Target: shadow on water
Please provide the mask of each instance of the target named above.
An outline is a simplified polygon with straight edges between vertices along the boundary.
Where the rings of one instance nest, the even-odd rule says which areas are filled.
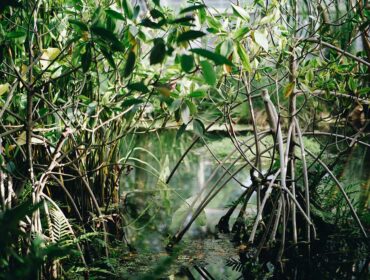
[[[259,263],[252,258],[253,248],[246,250],[232,246],[228,240],[228,236],[223,236],[219,239],[208,239],[192,241],[186,241],[181,250],[170,255],[166,253],[154,254],[149,253],[139,256],[133,256],[125,258],[125,265],[129,269],[123,274],[130,279],[210,279],[289,279],[368,279],[369,271],[368,247],[364,244],[363,240],[353,238],[349,239],[344,236],[331,236],[324,240],[319,240],[312,243],[310,249],[310,255],[308,255],[307,246],[303,245],[293,250],[288,250],[282,269],[278,264],[274,264],[272,251],[269,255],[262,256]]]
[[[192,150],[181,166],[170,185],[163,183],[169,171],[189,144],[192,137],[185,133],[181,140],[177,139],[175,131],[161,132],[161,137],[154,135],[137,139],[135,146],[142,147],[131,152],[129,163],[133,168],[121,188],[122,207],[126,222],[125,230],[127,240],[135,250],[125,253],[122,259],[122,277],[132,279],[288,279],[369,279],[369,244],[352,232],[351,219],[337,211],[333,221],[327,223],[324,216],[319,218],[317,226],[320,232],[319,239],[311,243],[309,248],[306,244],[290,244],[287,248],[282,263],[276,263],[276,245],[262,250],[257,262],[253,257],[256,249],[245,245],[232,244],[233,235],[218,234],[215,230],[215,226],[235,199],[244,191],[238,182],[232,181],[205,210],[205,221],[193,225],[186,238],[175,252],[169,254],[164,249],[169,237],[179,225],[176,221],[176,211],[189,204],[189,199],[195,196],[205,184],[216,162],[215,158],[209,155],[204,144],[200,143]],[[357,146],[341,164],[341,180],[348,188],[360,214],[368,220],[370,173],[370,150]],[[222,160],[232,149],[232,143],[226,138],[216,133],[207,138],[208,146],[215,152],[215,156]],[[238,180],[244,184],[249,184],[249,169],[238,174]],[[341,199],[329,201],[327,207],[340,207]],[[253,200],[246,215],[252,218],[255,212]],[[336,226],[338,218],[343,220],[340,231]],[[331,198],[338,196],[335,192],[329,194]],[[330,186],[323,184],[322,189]],[[121,148],[129,150],[129,146]],[[233,217],[231,224],[237,218]]]

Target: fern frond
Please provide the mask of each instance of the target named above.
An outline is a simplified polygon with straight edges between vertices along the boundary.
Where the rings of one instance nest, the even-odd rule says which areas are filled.
[[[52,232],[51,234],[54,238],[55,242],[58,242],[65,241],[73,239],[73,234],[70,229],[70,226],[68,221],[64,215],[60,210],[55,208],[51,208],[50,210],[50,214],[52,227]]]
[[[241,272],[243,271],[244,264],[238,260],[237,260],[233,258],[228,258],[230,259],[226,260],[226,266],[231,267],[234,271]]]

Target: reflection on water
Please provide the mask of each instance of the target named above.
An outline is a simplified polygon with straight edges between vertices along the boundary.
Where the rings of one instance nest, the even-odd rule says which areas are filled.
[[[179,168],[169,185],[164,184],[165,179],[181,155],[190,144],[192,139],[191,135],[183,134],[181,139],[176,139],[176,131],[161,132],[160,138],[155,134],[144,137],[138,137],[134,146],[141,148],[132,151],[128,163],[132,165],[133,169],[124,181],[120,191],[122,200],[128,215],[128,236],[133,245],[137,244],[138,250],[160,250],[157,246],[161,243],[153,239],[164,241],[162,237],[172,233],[176,229],[171,227],[174,212],[186,203],[186,200],[195,196],[201,191],[216,165],[216,161],[212,155],[206,151],[201,142],[191,151]],[[236,200],[243,190],[237,181],[231,181],[205,209],[206,221],[204,227],[194,223],[189,234],[195,236],[204,236],[213,231],[218,221],[226,212],[226,207]],[[221,159],[231,150],[232,144],[228,139],[224,139],[220,136],[215,135],[207,140],[215,145],[214,155]],[[245,185],[249,185],[249,170],[247,169],[237,175],[238,181]],[[208,186],[212,185],[221,176],[217,174]],[[145,226],[145,237],[141,235]],[[222,140],[222,147],[216,145]],[[130,148],[122,147],[128,153]]]
[[[230,236],[223,235],[216,239],[209,239],[186,241],[180,246],[180,252],[169,254],[165,252],[125,256],[123,262],[124,269],[121,274],[124,279],[197,279],[228,279],[232,280],[243,279],[348,279],[368,279],[368,271],[369,259],[366,257],[368,253],[367,248],[363,241],[355,238],[350,239],[343,236],[330,237],[313,243],[310,248],[310,254],[308,258],[306,246],[301,246],[296,250],[290,249],[284,263],[284,270],[270,261],[266,261],[258,263],[249,257],[249,253],[242,248],[235,247],[229,242]],[[253,247],[248,249],[253,251]]]
[[[174,213],[191,202],[192,198],[198,194],[202,188],[212,185],[218,179],[219,175],[206,185],[207,180],[213,171],[218,160],[222,160],[233,148],[231,141],[221,135],[215,134],[207,137],[208,147],[199,142],[187,156],[168,186],[163,182],[181,155],[192,141],[192,135],[185,133],[178,139],[175,131],[162,131],[160,135],[153,133],[144,137],[138,137],[121,149],[130,157],[127,162],[134,168],[128,173],[121,187],[121,204],[126,222],[126,239],[136,250],[136,254],[129,253],[123,257],[124,269],[121,275],[131,275],[131,279],[158,279],[153,275],[163,275],[163,279],[310,279],[366,279],[368,271],[367,247],[361,241],[354,238],[349,239],[344,236],[334,236],[328,229],[328,236],[312,243],[309,253],[305,245],[296,248],[292,246],[287,250],[284,271],[278,266],[274,266],[272,260],[276,252],[268,251],[261,257],[265,262],[256,263],[248,257],[253,248],[234,247],[231,242],[232,236],[215,234],[215,226],[228,208],[244,190],[239,184],[246,185],[250,183],[249,170],[245,169],[220,192],[205,210],[205,223],[194,223],[181,246],[182,250],[178,254],[170,255],[163,249],[168,241],[168,237],[175,232],[179,225],[175,220]],[[370,153],[364,148],[355,148],[343,166],[341,180],[344,184],[357,189],[359,204],[357,209],[364,211],[368,210],[369,197],[370,167],[367,163]],[[249,215],[253,216],[255,209],[253,199],[249,206]],[[213,156],[208,152],[208,148],[212,150]],[[230,222],[235,221],[235,215]],[[140,147],[132,150],[131,147]]]

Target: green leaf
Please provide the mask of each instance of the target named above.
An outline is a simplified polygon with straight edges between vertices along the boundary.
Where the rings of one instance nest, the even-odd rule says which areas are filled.
[[[122,105],[124,107],[128,107],[134,105],[140,104],[144,102],[145,101],[141,99],[131,98],[133,99],[128,99],[123,102]]]
[[[190,16],[185,16],[187,17],[183,17],[179,18],[169,21],[170,24],[178,24],[187,26],[191,26],[193,25],[189,23],[195,20],[194,19],[194,18]]]
[[[91,116],[95,114],[96,110],[96,108],[98,104],[96,101],[91,102],[87,107],[86,112],[86,114],[89,116]]]
[[[181,10],[180,10],[179,14],[187,13],[190,12],[200,9],[205,8],[206,6],[202,4],[198,5],[196,5],[187,7]]]
[[[140,13],[140,11],[141,7],[138,5],[137,4],[134,8],[133,18],[136,19]]]
[[[152,9],[150,12],[151,16],[155,19],[161,18],[165,18],[164,14],[158,10],[156,9]]]
[[[113,32],[103,27],[97,26],[93,26],[92,25],[91,30],[95,35],[97,35],[107,42],[111,43],[112,45],[112,50],[115,51],[124,51],[124,47],[122,43],[121,43]]]
[[[233,40],[230,39],[226,39],[221,45],[220,50],[220,54],[226,57],[229,57],[233,50],[233,46],[234,44]]]
[[[99,23],[102,23],[102,19],[103,15],[104,15],[103,10],[101,5],[99,5],[93,13],[91,17],[91,22],[90,26],[99,25]]]
[[[150,28],[155,29],[160,29],[163,24],[164,26],[165,22],[166,21],[162,21],[159,23],[154,22],[147,18],[146,18],[141,21],[140,25]]]
[[[14,32],[9,32],[6,34],[6,38],[9,39],[14,39],[24,37],[26,36],[26,32],[22,31],[12,31]]]
[[[195,115],[197,112],[197,108],[196,106],[191,100],[187,99],[186,98],[185,102],[189,108],[190,112],[191,115]]]
[[[205,29],[207,30],[207,32],[214,34],[218,34],[219,32],[219,30],[218,29],[210,28]]]
[[[314,74],[313,69],[309,68],[311,69],[308,69],[305,75],[305,79],[307,83],[308,81],[308,83],[313,81],[315,77],[314,78]]]
[[[207,16],[207,22],[210,27],[214,29],[218,32],[221,28],[222,30],[222,25],[220,21],[216,20],[214,17],[208,16]]]
[[[172,113],[178,110],[180,107],[183,101],[181,100],[183,99],[175,99],[171,104],[169,108],[169,111]]]
[[[212,64],[206,60],[202,61],[200,63],[202,70],[202,74],[204,78],[208,85],[215,86],[217,81],[217,77]]]
[[[111,67],[115,69],[116,69],[116,67],[112,54],[102,48],[100,49],[102,53],[107,60]]]
[[[357,83],[351,76],[348,81],[348,84],[349,88],[352,92],[356,92],[357,88]]]
[[[370,10],[368,9],[364,9],[363,11],[368,20],[370,20]]]
[[[243,66],[243,69],[246,71],[251,72],[252,69],[250,64],[250,60],[248,55],[243,45],[239,43],[237,45],[237,52]]]
[[[124,21],[126,20],[124,16],[120,13],[116,11],[111,9],[107,9],[106,11],[105,9],[106,14],[111,17],[111,18],[120,20]]]
[[[249,21],[250,17],[248,12],[242,8],[233,4],[231,4],[234,14],[239,17],[247,21]]]
[[[147,86],[142,82],[136,82],[138,83],[134,83],[130,84],[127,86],[129,90],[134,91],[136,91],[144,93],[144,94],[149,92],[149,90]]]
[[[31,216],[33,212],[41,206],[43,202],[40,202],[36,204],[32,204],[32,199],[27,199],[23,202],[22,202],[17,206],[10,209],[7,209],[1,213],[0,218],[0,225],[1,223],[0,232],[1,236],[8,236],[9,232],[18,233],[19,229],[19,222],[23,219],[28,215]],[[0,241],[0,246],[3,250],[4,242],[6,245],[6,239],[2,238]]]
[[[198,119],[194,119],[193,122],[193,129],[194,133],[200,137],[203,137],[205,132],[205,127],[203,123]]]
[[[165,57],[166,53],[166,47],[163,39],[161,38],[156,38],[154,41],[154,46],[151,51],[150,56],[150,63],[151,65],[155,64],[162,63]]]
[[[92,54],[90,45],[87,45],[86,47],[86,51],[81,56],[81,61],[83,72],[86,73],[89,69],[91,65],[92,59]]]
[[[76,26],[82,31],[88,31],[88,26],[83,22],[78,20],[72,19],[70,19],[68,20],[70,24]]]
[[[237,29],[234,34],[234,39],[240,39],[244,37],[250,30],[250,28],[248,27],[243,27],[238,29]]]
[[[201,89],[198,89],[194,91],[189,94],[188,97],[193,98],[202,98],[206,96],[206,91]]]
[[[202,25],[206,22],[207,17],[207,13],[205,8],[203,7],[199,9],[198,16],[199,20]]]
[[[219,54],[209,51],[205,49],[197,48],[193,48],[195,49],[189,50],[192,52],[208,59],[212,60],[216,65],[220,65],[225,64],[231,66],[233,66],[232,62],[230,61],[225,57]]]
[[[133,71],[135,67],[136,56],[134,52],[132,51],[130,51],[128,55],[124,71],[124,77],[128,77]]]
[[[187,55],[185,54],[180,57],[180,63],[183,71],[188,73],[193,69],[195,65],[194,58],[192,55]]]
[[[358,94],[361,95],[368,95],[366,94],[370,93],[370,87],[364,87],[366,88],[362,88],[358,90]]]
[[[200,31],[193,30],[189,30],[189,31],[184,32],[179,35],[177,39],[178,44],[179,42],[195,40],[196,39],[202,37],[206,35],[204,32]]]
[[[179,139],[181,136],[186,130],[187,125],[183,123],[180,127],[176,134],[176,139]]]
[[[255,30],[254,33],[254,39],[256,43],[260,46],[267,52],[268,52],[269,45],[268,40],[268,34],[266,30],[260,31],[262,30]]]
[[[134,18],[133,17],[133,8],[131,2],[131,0],[122,0],[122,7],[124,11],[126,16],[130,19]]]

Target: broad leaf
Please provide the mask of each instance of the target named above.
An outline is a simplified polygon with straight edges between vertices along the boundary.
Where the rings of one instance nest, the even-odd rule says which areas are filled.
[[[112,44],[112,50],[115,51],[124,51],[124,47],[122,43],[121,43],[113,32],[103,27],[99,26],[93,26],[92,25],[91,30],[95,35],[97,35],[107,42]]]
[[[146,18],[141,21],[140,25],[150,28],[155,29],[160,29],[161,27],[165,22],[161,21],[163,23],[158,23],[154,22],[147,18]]]
[[[23,37],[27,36],[25,35],[27,34],[23,31],[12,31],[14,32],[9,32],[6,34],[6,38],[11,39],[15,39]]]
[[[201,137],[203,137],[205,132],[205,127],[203,123],[198,119],[194,119],[193,122],[193,130],[195,134]]]
[[[202,5],[196,5],[192,6],[182,9],[179,13],[181,14],[190,12],[200,9],[204,8],[207,6],[200,4]]]
[[[116,11],[111,9],[107,9],[106,11],[105,9],[106,14],[112,18],[120,20],[125,21],[125,17],[120,13]]]
[[[186,130],[187,125],[183,123],[180,127],[176,134],[176,139],[179,139],[181,136]]]
[[[242,27],[235,31],[234,35],[234,39],[240,39],[247,35],[250,30],[250,28],[248,27]]]
[[[191,116],[192,115],[195,115],[198,111],[196,106],[191,100],[187,99],[186,98],[185,102],[187,105],[190,111]]]
[[[185,16],[187,17],[183,17],[179,18],[169,21],[170,24],[178,24],[187,26],[191,26],[193,25],[189,23],[195,20],[194,19],[194,18],[190,16]]]
[[[151,51],[150,56],[150,63],[151,65],[155,64],[162,63],[165,57],[166,53],[166,47],[163,39],[161,38],[156,38],[154,41],[154,46]]]
[[[89,70],[92,60],[92,54],[90,45],[87,45],[86,47],[86,51],[81,56],[81,61],[83,72],[85,73]]]
[[[133,17],[133,8],[131,2],[131,0],[122,0],[122,7],[124,11],[126,16],[130,19],[134,18]]]
[[[193,69],[195,65],[194,58],[192,55],[187,55],[185,54],[180,57],[180,63],[183,71],[188,73]]]
[[[229,57],[233,50],[233,46],[234,44],[233,40],[229,39],[227,39],[221,44],[220,49],[220,54],[226,57]]]
[[[189,30],[189,31],[184,32],[179,35],[177,39],[177,42],[180,42],[194,40],[204,36],[205,35],[207,35],[204,32],[200,31],[193,30]]]
[[[130,51],[128,55],[124,71],[124,77],[128,77],[133,71],[135,67],[136,56],[134,52],[132,51]]]
[[[349,89],[353,92],[356,92],[357,88],[358,88],[357,83],[355,79],[352,78],[354,77],[350,77],[348,81],[348,85]]]
[[[219,54],[209,51],[205,49],[197,48],[195,48],[190,51],[192,52],[208,59],[212,60],[216,65],[220,65],[224,64],[228,65],[233,66],[232,62],[230,61],[225,57]]]
[[[180,107],[183,101],[181,100],[183,99],[175,99],[171,104],[169,108],[169,111],[172,113],[178,110]]]
[[[82,31],[88,31],[88,26],[83,22],[78,20],[72,19],[70,19],[68,20],[71,25],[76,26]]]
[[[231,4],[234,14],[239,17],[247,21],[249,21],[250,17],[248,12],[242,8],[233,4]]]
[[[252,69],[250,64],[250,60],[248,55],[243,45],[239,43],[237,45],[237,52],[239,56],[241,62],[245,71],[251,72]]]
[[[314,74],[313,70],[312,69],[308,69],[305,75],[305,79],[307,83],[308,81],[308,83],[313,81],[315,77]]]
[[[155,19],[161,18],[165,18],[164,14],[158,10],[156,9],[152,9],[150,12],[151,16]]]
[[[259,30],[255,30],[254,33],[254,39],[256,43],[260,46],[261,46],[267,53],[269,48],[268,37],[268,32],[265,30],[261,31]]]
[[[200,63],[202,70],[202,74],[207,84],[212,85],[210,86],[215,86],[217,81],[217,77],[215,72],[214,69],[213,65],[209,62],[205,60],[206,61],[201,61]]]
[[[112,54],[105,50],[106,49],[101,48],[101,51],[104,56],[108,62],[111,67],[115,69],[116,67]]]
[[[136,83],[130,84],[127,86],[129,90],[134,91],[136,91],[144,93],[144,94],[149,92],[149,90],[147,86],[142,82],[138,82]]]
[[[125,100],[122,104],[123,107],[128,107],[134,105],[140,104],[144,102],[144,101],[145,100],[141,99],[132,98],[130,99]]]
[[[211,16],[207,16],[207,21],[209,26],[216,31],[215,33],[219,32],[222,28],[222,25],[220,21]]]
[[[206,96],[206,91],[201,89],[198,89],[194,91],[189,94],[188,97],[193,98],[202,98]]]

